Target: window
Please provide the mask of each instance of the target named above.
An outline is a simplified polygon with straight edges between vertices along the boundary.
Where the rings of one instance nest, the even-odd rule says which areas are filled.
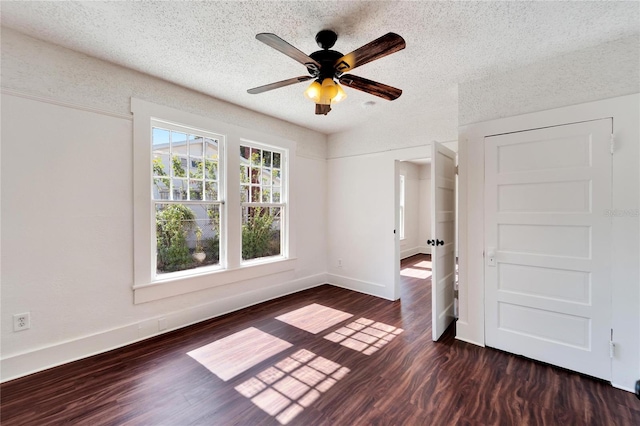
[[[220,153],[224,143],[225,137],[154,120],[152,124],[152,188],[153,211],[155,215],[155,254],[156,276],[160,278],[162,274],[220,265],[222,199],[221,195]]]
[[[130,105],[133,113],[133,177],[134,303],[138,304],[238,282],[251,282],[260,287],[263,277],[294,270],[296,264],[295,223],[295,204],[288,199],[290,170],[295,170],[295,155],[296,143],[264,132],[244,128],[210,118],[133,98]],[[247,173],[241,177],[239,170]]]
[[[400,190],[399,199],[399,234],[401,240],[405,239],[405,176],[400,174],[400,185],[399,192]]]
[[[242,209],[242,260],[245,261],[283,255],[283,250],[285,210],[286,210],[283,174],[285,161],[285,152],[271,147],[243,144],[240,147],[240,197]]]

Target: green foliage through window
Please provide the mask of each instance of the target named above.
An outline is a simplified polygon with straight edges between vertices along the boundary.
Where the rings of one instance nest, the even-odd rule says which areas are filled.
[[[187,269],[192,262],[187,241],[187,234],[194,226],[195,214],[189,207],[181,204],[170,204],[156,212],[157,264],[158,271],[169,272]]]

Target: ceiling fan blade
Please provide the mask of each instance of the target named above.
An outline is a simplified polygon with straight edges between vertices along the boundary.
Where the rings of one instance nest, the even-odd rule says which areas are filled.
[[[334,67],[336,71],[344,73],[364,64],[396,52],[405,48],[406,46],[405,40],[399,35],[390,32],[379,38],[357,49],[350,53],[343,56],[336,61]]]
[[[402,90],[397,88],[380,83],[350,74],[348,75],[344,75],[339,78],[340,83],[348,87],[368,93],[391,101],[397,99],[402,94]]]
[[[249,94],[257,94],[279,88],[309,80],[313,78],[312,76],[301,76],[277,82],[261,86],[246,90]]]
[[[284,54],[306,66],[310,72],[320,72],[321,64],[276,35],[271,33],[260,33],[256,35],[256,39],[279,51]]]

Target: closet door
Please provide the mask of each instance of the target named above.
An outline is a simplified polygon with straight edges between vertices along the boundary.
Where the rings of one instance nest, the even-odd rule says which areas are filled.
[[[489,346],[597,377],[609,380],[611,375],[610,344],[611,305],[610,258],[612,221],[604,212],[611,208],[612,162],[610,151],[611,119],[599,120],[494,136],[485,138],[485,320],[486,342]]]

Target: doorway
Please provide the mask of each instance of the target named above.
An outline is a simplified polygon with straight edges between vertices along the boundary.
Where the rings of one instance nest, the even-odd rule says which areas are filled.
[[[399,296],[399,284],[402,273],[423,276],[428,273],[431,282],[432,326],[432,339],[437,341],[454,319],[455,313],[455,301],[454,292],[456,280],[456,213],[457,198],[456,185],[456,153],[441,144],[434,142],[431,147],[431,157],[427,159],[396,162],[396,228],[398,232],[396,238],[396,291]],[[417,255],[428,255],[429,271],[412,268],[401,269],[401,260]],[[421,259],[416,259],[418,263],[422,263]]]

